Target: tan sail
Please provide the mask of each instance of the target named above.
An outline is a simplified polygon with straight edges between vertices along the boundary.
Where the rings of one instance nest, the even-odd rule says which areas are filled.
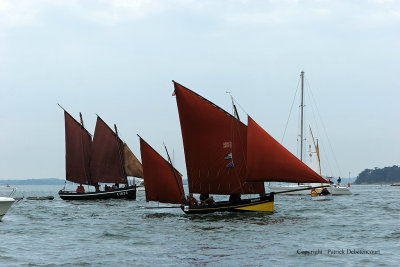
[[[142,165],[129,148],[125,142],[123,146],[124,166],[126,175],[139,178],[143,178],[143,170]]]

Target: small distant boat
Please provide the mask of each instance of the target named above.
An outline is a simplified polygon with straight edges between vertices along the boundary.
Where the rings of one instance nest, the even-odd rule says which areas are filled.
[[[318,186],[319,184],[283,184],[271,184],[270,182],[269,186],[270,192],[278,193],[284,191],[289,191],[286,195],[307,195],[310,193],[306,190],[297,190],[300,189],[310,187],[314,187]],[[304,96],[304,70],[301,73],[301,105],[300,103],[301,111],[301,122],[300,120],[301,130],[299,135],[300,137],[300,159],[303,163],[303,140],[304,142],[303,133],[303,124],[304,102],[303,104]],[[330,194],[335,195],[351,195],[352,193],[349,188],[340,184],[326,183],[326,181],[320,185],[326,187]],[[317,171],[322,178],[319,146],[318,141],[314,139],[314,136],[310,125],[309,127],[310,134],[312,139],[315,152],[311,152],[311,144],[310,147],[310,157],[311,159],[315,153],[318,165]]]
[[[322,190],[318,188],[316,188],[311,191],[311,200],[316,201],[331,200],[332,198],[332,196],[330,192],[329,194],[328,188],[323,188]]]
[[[327,186],[328,184],[327,190],[333,195],[352,195],[352,193],[348,187],[346,186],[335,184],[329,184],[325,183],[319,184],[286,184],[284,185],[280,184],[276,185],[270,183],[269,186],[270,191],[273,192],[278,193],[284,191],[295,190],[305,188],[307,188],[311,186],[315,187],[320,185]],[[304,190],[300,190],[298,191],[294,191],[287,193],[284,194],[288,195],[308,195],[310,191]]]
[[[54,198],[54,196],[42,196],[38,197],[27,197],[28,200],[53,200]]]
[[[400,183],[394,183],[392,184],[390,185],[392,186],[400,186]]]
[[[11,197],[14,193],[16,189],[17,188],[12,188],[12,192],[10,193],[8,197],[0,197],[0,222],[2,219],[13,204],[16,200],[15,199]],[[7,186],[7,189],[11,188],[9,187],[11,186]]]

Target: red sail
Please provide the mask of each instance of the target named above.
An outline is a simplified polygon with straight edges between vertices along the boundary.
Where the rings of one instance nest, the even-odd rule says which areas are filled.
[[[126,183],[127,181],[124,171],[122,153],[123,143],[116,135],[100,117],[97,117],[96,126],[93,141],[90,166],[93,185],[98,182],[107,183]]]
[[[270,181],[287,182],[310,183],[322,183],[326,182],[323,178],[298,159],[280,144],[257,124],[251,117],[248,117],[247,148],[247,181]]]
[[[68,112],[64,111],[65,125],[65,151],[66,179],[69,181],[80,184],[88,184],[90,181],[90,170],[89,166],[90,158],[90,148],[92,144],[92,138],[89,132],[78,123]]]
[[[140,137],[140,144],[143,172],[146,196],[146,201],[156,201],[164,203],[176,203],[183,204],[182,193],[184,195],[181,174],[177,171],[174,172],[169,163],[163,158],[149,145]],[[178,179],[180,188],[179,188],[177,182]],[[181,195],[180,187],[183,190]]]
[[[65,132],[66,154],[66,180],[76,183],[83,184],[90,184],[90,166],[89,168],[91,146],[92,142],[91,135],[68,113],[64,110],[65,124]]]
[[[245,178],[246,172],[246,149],[247,133],[246,126],[239,121],[234,117],[214,104],[174,81],[175,92],[180,120],[186,161],[189,186],[189,192],[194,193],[229,194],[238,194],[265,193],[264,183],[247,183]]]

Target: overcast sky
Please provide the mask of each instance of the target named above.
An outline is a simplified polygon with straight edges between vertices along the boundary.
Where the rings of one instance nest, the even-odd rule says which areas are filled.
[[[355,176],[365,168],[400,165],[400,2],[385,0],[355,1],[319,0],[299,1],[287,0],[261,1],[125,0],[94,1],[52,0],[0,0],[0,179],[65,178],[64,118],[58,102],[77,118],[82,111],[87,129],[93,133],[97,113],[110,125],[117,123],[120,134],[139,158],[138,133],[164,156],[163,141],[173,153],[176,166],[186,176],[186,172],[179,120],[171,80],[175,80],[231,112],[231,103],[226,91],[230,91],[243,109],[279,142],[282,138],[302,69],[306,74],[306,95],[312,94],[323,122],[311,127],[321,144],[323,173],[328,175]],[[295,102],[283,144],[296,155],[297,149],[299,98]],[[311,100],[306,100],[306,118],[313,118]],[[334,156],[324,156],[332,151]]]

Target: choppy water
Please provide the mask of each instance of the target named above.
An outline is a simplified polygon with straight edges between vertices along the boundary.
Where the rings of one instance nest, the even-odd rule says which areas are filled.
[[[312,201],[303,197],[283,196],[276,196],[275,205],[276,212],[272,215],[254,214],[234,214],[224,213],[209,215],[186,215],[179,209],[148,209],[143,207],[157,206],[156,203],[145,203],[143,192],[138,192],[137,201],[113,200],[84,202],[76,201],[62,201],[56,193],[60,188],[56,186],[19,186],[18,195],[31,196],[55,195],[55,199],[51,201],[23,200],[15,204],[0,223],[0,266],[155,266],[159,265],[172,266],[214,265],[221,266],[264,266],[287,265],[293,266],[329,264],[337,266],[398,266],[400,259],[400,187],[380,186],[351,186],[353,196],[338,196],[329,201]],[[366,253],[371,251],[377,254],[348,254],[347,249]],[[307,254],[307,251],[317,251],[321,250],[322,254]],[[330,254],[328,250],[342,252],[346,254]]]

